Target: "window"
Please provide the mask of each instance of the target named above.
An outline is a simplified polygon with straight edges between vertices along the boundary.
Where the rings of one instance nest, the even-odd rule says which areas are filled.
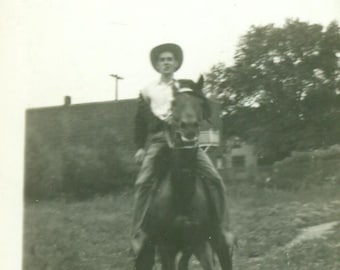
[[[233,149],[236,149],[241,148],[241,143],[239,142],[234,142],[232,146]]]
[[[241,148],[242,144],[241,140],[239,138],[235,138],[233,141],[233,148]]]

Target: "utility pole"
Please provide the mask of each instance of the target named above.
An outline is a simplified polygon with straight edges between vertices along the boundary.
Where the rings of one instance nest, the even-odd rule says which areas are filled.
[[[111,74],[109,75],[115,79],[115,100],[118,101],[118,80],[123,80],[124,78],[119,76],[118,74]]]

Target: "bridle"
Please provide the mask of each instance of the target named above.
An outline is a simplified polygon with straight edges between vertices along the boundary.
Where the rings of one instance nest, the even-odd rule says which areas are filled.
[[[199,147],[198,140],[193,144],[191,145],[176,146],[172,139],[171,140],[170,132],[168,128],[166,128],[164,132],[165,132],[165,135],[166,141],[170,149],[174,149],[178,150],[183,149],[197,149]]]
[[[171,135],[172,132],[170,127],[173,125],[173,119],[171,114],[165,122],[164,121],[164,126],[163,131],[164,129],[164,134],[167,144],[170,149],[174,149],[178,150],[183,149],[197,149],[199,146],[198,139],[192,144],[189,145],[177,146],[174,142]]]
[[[170,149],[196,149],[199,147],[198,138],[193,144],[180,146],[175,145],[175,144],[171,136],[171,132],[170,128],[173,124],[173,123],[172,113],[165,122],[165,127],[164,129],[166,141]],[[197,97],[205,101],[205,97],[197,92],[190,88],[184,87],[185,88],[180,88],[176,90],[176,95],[184,93]],[[210,123],[209,119],[205,119]]]

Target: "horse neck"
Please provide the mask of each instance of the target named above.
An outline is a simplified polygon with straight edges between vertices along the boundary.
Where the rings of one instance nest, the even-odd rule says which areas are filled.
[[[189,206],[191,200],[195,190],[196,178],[196,157],[197,153],[196,149],[180,149],[178,150],[174,150],[172,154],[172,183],[174,194],[178,203],[181,207],[185,206]]]

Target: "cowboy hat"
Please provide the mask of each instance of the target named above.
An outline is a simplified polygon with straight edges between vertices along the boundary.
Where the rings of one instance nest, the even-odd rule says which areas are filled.
[[[177,66],[176,71],[181,67],[183,60],[183,52],[180,46],[176,44],[172,43],[167,43],[156,46],[152,49],[150,53],[150,59],[153,67],[157,70],[157,66],[156,66],[158,59],[159,55],[163,52],[170,52],[174,54],[174,56],[178,62],[178,68]]]

